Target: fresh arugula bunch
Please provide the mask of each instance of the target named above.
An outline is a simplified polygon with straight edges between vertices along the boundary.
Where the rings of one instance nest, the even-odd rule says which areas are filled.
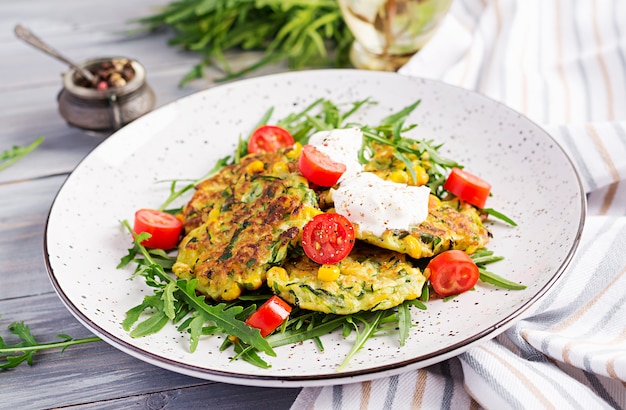
[[[194,79],[203,77],[206,66],[216,66],[226,74],[222,80],[235,78],[270,64],[285,61],[290,69],[318,66],[333,66],[340,67],[348,65],[348,53],[353,37],[342,18],[338,3],[334,0],[177,0],[168,4],[155,14],[137,20],[145,29],[154,30],[164,26],[172,29],[173,35],[168,43],[188,51],[199,53],[203,59],[181,81],[181,86]],[[233,70],[224,54],[232,50],[262,50],[263,56],[251,65],[239,70]]]

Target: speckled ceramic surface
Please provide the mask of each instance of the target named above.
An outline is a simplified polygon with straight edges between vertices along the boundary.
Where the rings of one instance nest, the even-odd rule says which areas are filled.
[[[117,348],[155,365],[197,377],[239,384],[292,387],[355,382],[403,372],[439,362],[503,331],[557,282],[575,252],[584,222],[585,200],[580,181],[569,159],[551,137],[525,117],[476,93],[435,82],[388,73],[347,70],[325,70],[282,74],[241,81],[200,92],[160,108],[121,129],[93,151],[68,178],[53,204],[46,229],[45,248],[51,281],[68,309],[89,329]],[[379,103],[360,112],[353,120],[371,124],[420,98],[422,102],[407,122],[420,124],[410,135],[416,138],[435,139],[443,144],[442,153],[466,165],[466,169],[491,181],[493,196],[487,205],[505,213],[520,224],[515,228],[499,223],[490,223],[494,238],[488,247],[507,259],[490,267],[496,273],[528,286],[524,291],[506,291],[483,285],[448,302],[430,301],[427,311],[416,311],[413,316],[416,323],[406,346],[400,347],[395,335],[373,338],[341,373],[335,370],[351,347],[338,333],[323,337],[325,350],[322,354],[312,342],[278,348],[276,358],[267,358],[273,367],[262,370],[242,361],[231,362],[229,353],[217,351],[223,339],[207,336],[192,355],[188,350],[188,338],[169,326],[154,336],[133,339],[120,327],[126,311],[139,303],[148,290],[141,279],[129,280],[133,268],[115,269],[131,242],[119,221],[132,218],[136,208],[159,206],[167,195],[170,184],[157,181],[176,179],[196,179],[212,167],[217,159],[233,152],[238,136],[248,134],[270,106],[275,106],[273,120],[303,108],[320,96],[347,103],[369,97]]]

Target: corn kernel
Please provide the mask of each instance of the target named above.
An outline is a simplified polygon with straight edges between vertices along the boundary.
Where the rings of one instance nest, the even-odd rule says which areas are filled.
[[[409,185],[413,185],[420,186],[427,184],[429,179],[429,176],[427,172],[423,167],[419,165],[415,165],[413,168],[415,172],[416,181],[415,179],[414,181],[412,177],[410,181],[409,180]]]
[[[221,298],[228,301],[236,299],[241,295],[241,288],[236,284],[232,284],[232,285],[225,287],[221,293]]]
[[[405,171],[399,170],[397,171],[393,171],[389,176],[389,180],[393,181],[393,182],[406,184],[409,180],[409,176],[408,175]]]
[[[274,174],[284,174],[289,173],[289,169],[288,165],[284,162],[283,161],[279,161],[274,164],[272,169]]]
[[[313,207],[307,206],[303,211],[301,215],[303,220],[309,220],[316,216],[316,215],[324,213],[324,212],[319,209]]]
[[[275,275],[279,277],[286,277],[287,273],[285,269],[281,267],[277,266],[272,266],[267,272],[268,276],[270,274]]]
[[[336,265],[332,265],[324,264],[318,269],[318,273],[317,278],[323,281],[334,281],[339,277],[340,273],[340,268]]]
[[[246,166],[246,169],[247,173],[252,174],[261,172],[264,170],[265,166],[263,162],[259,160],[255,160],[250,163]]]
[[[215,208],[212,208],[208,215],[208,217],[207,221],[210,222],[216,222],[218,219],[220,212],[219,208],[217,207],[213,207]]]
[[[299,158],[302,150],[302,144],[298,142],[295,142],[293,149],[287,152],[286,155],[290,160],[294,160]]]
[[[423,257],[419,241],[413,236],[409,235],[404,238],[403,237],[404,246],[405,244],[407,254],[414,258],[419,258]]]

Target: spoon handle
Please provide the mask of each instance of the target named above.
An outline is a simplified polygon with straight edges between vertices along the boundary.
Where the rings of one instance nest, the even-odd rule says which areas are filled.
[[[46,43],[24,26],[17,24],[14,30],[17,37],[38,49],[56,58],[72,67],[91,83],[95,84],[96,80],[92,73],[84,68],[78,65],[61,54]]]

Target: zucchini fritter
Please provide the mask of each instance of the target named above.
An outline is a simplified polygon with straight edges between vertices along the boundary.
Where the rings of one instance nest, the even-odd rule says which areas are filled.
[[[442,201],[432,194],[429,199],[427,219],[418,226],[404,229],[387,230],[380,236],[362,230],[355,224],[356,238],[379,247],[407,254],[416,259],[434,256],[446,250],[457,249],[471,254],[488,244],[490,234],[483,224],[479,211],[474,207],[457,199]],[[413,185],[423,185],[429,182],[429,174],[433,166],[428,151],[423,151],[419,156],[413,153],[404,153],[404,160],[398,159],[394,146],[372,142],[374,148],[371,159],[364,167],[365,172],[371,172],[386,180]],[[332,199],[332,190],[326,190],[318,193],[321,209],[331,209],[334,205]]]
[[[489,233],[482,223],[478,210],[472,206],[459,200],[442,201],[431,194],[429,201],[429,214],[426,220],[417,226],[406,230],[387,230],[380,237],[361,230],[355,225],[355,233],[357,238],[379,247],[407,254],[416,259],[434,256],[446,250],[457,249],[470,254],[481,248],[485,247],[489,239]]]
[[[325,281],[318,279],[317,273],[320,266],[305,256],[286,262],[282,268],[271,268],[267,274],[267,285],[279,296],[288,302],[303,309],[338,314],[349,314],[367,310],[382,310],[392,308],[407,300],[413,300],[420,296],[426,279],[419,269],[406,260],[406,255],[361,243],[356,245],[351,254],[337,264],[340,270],[340,276],[335,281]]]
[[[180,244],[177,261],[171,270],[182,279],[198,279],[198,291],[216,300],[235,300],[244,289],[258,289],[265,281],[265,273],[271,266],[281,264],[286,256],[288,248],[295,246],[300,240],[302,228],[318,211],[316,194],[308,187],[308,181],[294,171],[296,166],[289,149],[277,152],[249,155],[241,159],[239,163],[225,167],[219,173],[198,185],[196,194],[182,212],[188,233]]]

